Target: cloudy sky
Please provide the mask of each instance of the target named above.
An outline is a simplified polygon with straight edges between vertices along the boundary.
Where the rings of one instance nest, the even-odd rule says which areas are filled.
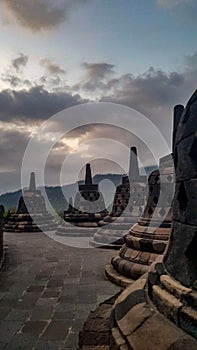
[[[21,166],[26,148],[31,139],[41,128],[42,123],[56,113],[66,108],[93,101],[116,103],[135,109],[151,121],[161,133],[170,147],[172,127],[172,109],[175,104],[185,104],[190,96],[196,88],[197,68],[197,47],[196,43],[197,31],[197,0],[42,0],[0,0],[0,41],[1,45],[0,66],[0,148],[1,160],[0,169],[1,193],[19,188],[21,179]],[[73,164],[73,169],[78,163],[80,168],[88,161],[94,159],[93,172],[105,172],[127,170],[128,162],[129,146],[137,145],[142,166],[152,165],[153,161],[150,152],[138,135],[121,131],[111,126],[92,125],[91,115],[87,113],[89,117],[89,125],[81,126],[68,134],[62,135],[62,125],[57,123],[54,131],[48,124],[48,130],[41,138],[37,137],[39,152],[31,157],[28,171],[36,170],[35,157],[39,158],[42,151],[43,138],[51,140],[56,132],[59,138],[54,144],[46,163],[46,184],[58,184],[62,165],[64,170],[63,182],[68,183],[73,182],[72,166],[66,167],[65,156],[75,151],[69,164]],[[124,164],[115,166],[117,151]],[[102,137],[114,140],[111,145],[100,142]],[[158,145],[159,155],[163,156],[164,149]],[[116,110],[114,106],[110,113],[116,118]],[[120,144],[119,151],[113,142],[118,140]],[[98,161],[98,167],[95,158],[103,158],[108,160]],[[151,128],[145,131],[151,134]],[[126,145],[127,151],[120,145]],[[65,119],[69,117],[65,113]]]

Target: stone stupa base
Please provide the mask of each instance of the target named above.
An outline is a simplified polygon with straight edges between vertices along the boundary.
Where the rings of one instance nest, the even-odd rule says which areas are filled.
[[[148,278],[147,274],[143,276],[131,286],[125,289],[115,302],[112,313],[112,337],[110,349],[113,350],[121,349],[128,350],[197,350],[197,341],[183,330],[160,313],[151,301],[148,294]],[[172,316],[178,305],[174,303],[175,301],[171,295],[167,296],[165,295],[165,291],[161,292],[166,298],[166,304]]]
[[[97,232],[98,228],[98,227],[97,223],[93,222],[84,222],[77,225],[74,225],[65,221],[64,220],[60,226],[59,225],[55,233],[56,235],[66,237],[91,237]]]
[[[56,229],[57,225],[53,219],[52,215],[48,213],[36,214],[21,213],[19,214],[12,214],[8,221],[4,226],[5,231],[8,232],[37,232],[48,231],[52,231]]]
[[[130,284],[135,280],[142,276],[144,273],[148,272],[150,266],[158,257],[162,255],[166,247],[171,229],[168,224],[167,227],[160,227],[158,228],[152,224],[152,226],[142,226],[138,224],[135,224],[130,231],[131,232],[124,237],[124,244],[117,255],[112,258],[111,263],[106,266],[105,271],[107,278],[111,280],[112,282],[117,284],[123,286]],[[131,280],[131,283],[128,281]]]
[[[108,217],[101,222],[101,224],[99,221],[99,226],[103,227],[101,228],[100,228],[89,243],[91,246],[101,248],[118,249],[119,251],[120,247],[124,244],[124,237],[128,232],[132,225],[137,221],[139,217],[139,213],[138,212],[138,216],[133,215],[132,217],[130,213],[125,213],[121,216],[117,217]]]

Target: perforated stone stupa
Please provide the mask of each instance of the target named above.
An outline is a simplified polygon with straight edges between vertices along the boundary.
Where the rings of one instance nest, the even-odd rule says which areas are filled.
[[[24,190],[24,194],[19,198],[18,208],[16,213],[10,214],[6,221],[5,227],[5,231],[20,232],[33,232],[48,231],[55,230],[56,225],[51,214],[47,212],[44,198],[41,194],[41,190],[36,189],[35,174],[33,171],[30,176],[30,184],[28,190]]]
[[[99,190],[98,184],[93,184],[92,180],[91,169],[90,164],[86,164],[85,183],[83,184],[79,184],[79,190],[75,196],[74,205],[72,203],[71,198],[68,210],[64,212],[64,220],[58,228],[56,234],[60,236],[67,236],[80,237],[91,236],[95,233],[98,228],[98,222],[105,217],[108,213],[105,207],[104,199],[102,194]]]
[[[170,235],[172,218],[171,214],[172,210],[171,208],[174,189],[174,166],[173,155],[170,154],[160,159],[159,170],[153,171],[149,177],[148,183],[149,185],[149,191],[147,203],[142,216],[134,226],[130,229],[129,233],[124,236],[124,243],[117,255],[112,258],[111,263],[106,266],[106,274],[109,279],[116,283],[124,286],[131,283],[148,271],[150,265],[154,262],[156,258],[164,253]],[[184,107],[179,105],[174,108],[174,128],[173,139],[175,136],[178,122]]]
[[[176,138],[174,159],[176,172],[176,186],[173,207],[173,224],[171,236],[168,248],[163,260],[159,259],[153,264],[147,278],[146,274],[131,286],[126,289],[117,300],[112,315],[113,323],[112,327],[113,343],[111,350],[117,349],[120,342],[125,350],[197,350],[197,344],[197,230],[197,118],[197,90],[189,101],[181,117]]]
[[[140,175],[139,170],[137,155],[137,151],[136,147],[131,147],[130,152],[130,156],[129,169],[128,176],[123,176],[122,180],[122,184],[117,187],[113,203],[112,211],[109,216],[105,217],[99,224],[102,228],[94,234],[94,238],[90,242],[91,245],[97,247],[102,247],[115,248],[119,249],[123,242],[123,237],[128,231],[133,223],[137,221],[142,214],[144,209],[145,198],[146,192],[146,187],[147,177]]]

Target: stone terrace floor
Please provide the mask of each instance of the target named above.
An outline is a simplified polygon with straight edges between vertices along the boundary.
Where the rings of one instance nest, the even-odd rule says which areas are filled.
[[[89,313],[101,302],[118,292],[119,288],[107,281],[104,275],[104,266],[112,257],[115,251],[96,249],[82,249],[65,246],[49,238],[44,233],[4,233],[4,245],[6,245],[5,261],[0,272],[0,349],[11,350],[27,349],[52,350],[60,349],[69,350],[76,350],[78,346],[78,333]]]

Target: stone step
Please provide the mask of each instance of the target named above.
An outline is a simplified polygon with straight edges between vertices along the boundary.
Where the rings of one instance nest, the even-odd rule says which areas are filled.
[[[133,236],[131,235],[133,234],[128,234],[124,236],[124,240],[128,247],[144,251],[150,252],[154,252],[158,254],[162,254],[164,251],[166,247],[167,243],[167,241],[152,239],[148,238],[150,237],[144,238]]]
[[[130,285],[134,282],[134,280],[130,278],[128,278],[122,275],[115,270],[111,264],[107,264],[105,267],[105,274],[108,279],[113,283],[124,288],[128,287]]]
[[[123,275],[122,277],[124,278],[124,276],[135,280],[142,276],[144,273],[148,272],[149,266],[149,265],[142,264],[138,262],[130,261],[124,259],[120,256],[119,255],[112,258],[111,262],[115,270],[119,273]]]

